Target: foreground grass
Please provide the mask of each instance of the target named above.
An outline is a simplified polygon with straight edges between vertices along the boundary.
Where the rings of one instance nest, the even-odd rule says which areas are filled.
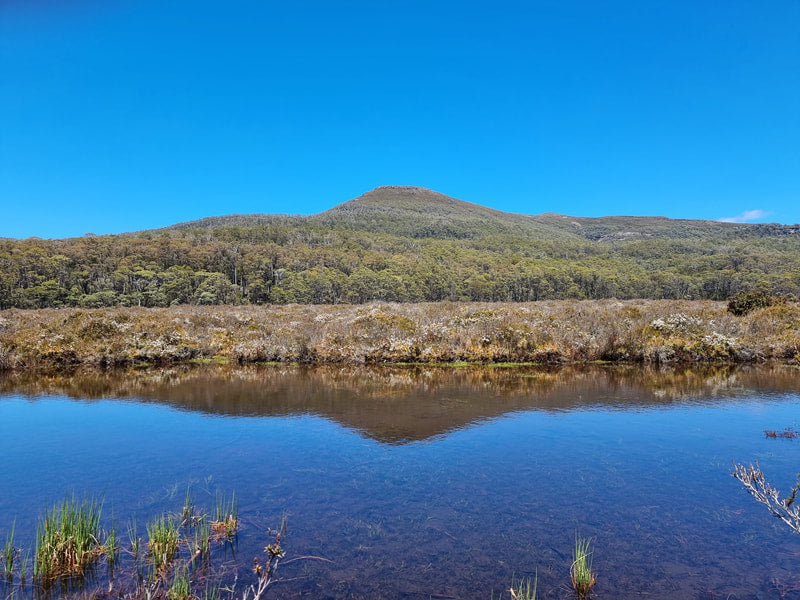
[[[532,303],[461,303],[253,306],[182,306],[160,309],[51,309],[28,311],[14,309],[0,312],[0,368],[17,369],[79,365],[105,366],[187,362],[402,363],[561,363],[590,361],[643,362],[647,363],[797,361],[800,344],[800,303],[789,303],[762,308],[739,317],[728,313],[726,303],[706,301],[604,301],[551,301]]]
[[[108,551],[100,542],[100,519],[103,503],[93,499],[85,499],[79,502],[73,497],[48,510],[42,519],[37,529],[34,566],[34,575],[45,580],[63,577],[80,576]]]
[[[164,513],[147,524],[147,551],[143,553],[135,522],[128,524],[130,547],[118,545],[115,529],[101,529],[102,501],[85,497],[80,501],[70,497],[46,510],[37,527],[32,578],[28,578],[26,551],[15,546],[15,524],[12,524],[0,553],[3,579],[0,583],[0,594],[5,593],[7,598],[49,598],[153,600],[219,600],[222,589],[221,577],[226,572],[227,548],[234,554],[235,546],[227,535],[216,536],[214,545],[223,550],[222,565],[212,564],[211,532],[208,514],[196,511],[188,489],[187,501],[181,514]],[[238,576],[227,590],[230,600],[258,600],[273,581],[278,561],[285,555],[279,543],[286,532],[286,519],[284,515],[279,531],[267,530],[265,554],[261,561],[254,557],[255,582],[239,592],[234,590]],[[220,494],[217,507],[223,507],[227,525],[235,517],[235,534],[238,529],[238,504],[233,494],[229,497]]]

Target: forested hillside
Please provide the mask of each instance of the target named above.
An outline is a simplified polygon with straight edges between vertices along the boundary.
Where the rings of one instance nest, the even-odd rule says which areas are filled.
[[[310,216],[258,215],[214,217],[158,230],[116,235],[54,240],[0,240],[0,308],[135,306],[165,306],[178,304],[355,303],[370,301],[522,301],[573,298],[677,298],[722,300],[743,289],[760,288],[777,295],[800,296],[800,227],[771,224],[752,225],[642,217],[575,218],[557,214],[515,215],[464,202],[421,188],[394,186],[377,189],[320,214]]]

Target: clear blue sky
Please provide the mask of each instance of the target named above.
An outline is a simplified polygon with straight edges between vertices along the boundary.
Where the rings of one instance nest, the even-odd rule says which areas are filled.
[[[316,213],[384,184],[418,185],[501,210],[530,214],[556,212],[579,216],[622,214],[714,219],[727,218],[800,223],[800,3],[796,0],[524,0],[339,0],[335,1],[199,0],[0,0],[0,237],[60,237],[139,230],[207,216],[234,213]]]

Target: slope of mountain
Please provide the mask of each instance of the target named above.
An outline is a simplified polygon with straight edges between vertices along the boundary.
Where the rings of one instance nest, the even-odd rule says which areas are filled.
[[[450,197],[426,188],[410,186],[384,186],[373,189],[359,197],[312,216],[310,220],[330,227],[386,233],[415,238],[457,239],[482,237],[494,234],[507,234],[526,237],[553,238],[573,238],[574,234],[567,229],[554,227],[550,223],[538,221],[530,216],[504,212]]]
[[[169,230],[209,230],[232,227],[252,227],[269,226],[322,228],[383,233],[405,237],[443,239],[475,239],[497,234],[544,240],[586,240],[604,242],[657,239],[717,238],[722,239],[749,237],[800,235],[800,225],[726,223],[717,221],[630,216],[577,217],[554,213],[531,215],[509,213],[465,201],[422,187],[393,185],[379,187],[323,212],[311,216],[262,214],[221,216],[181,223],[165,228]]]

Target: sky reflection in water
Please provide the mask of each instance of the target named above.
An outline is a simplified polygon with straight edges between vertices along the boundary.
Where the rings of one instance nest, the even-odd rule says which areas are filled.
[[[217,491],[237,491],[243,522],[237,552],[244,571],[265,546],[265,528],[277,526],[284,511],[289,512],[288,556],[272,596],[326,597],[487,598],[508,587],[513,574],[539,577],[540,598],[567,598],[572,547],[576,534],[594,539],[598,597],[759,598],[800,597],[800,573],[796,568],[800,539],[747,495],[730,475],[731,460],[759,462],[770,480],[785,491],[800,468],[800,440],[766,439],[763,431],[799,425],[797,370],[782,368],[664,372],[631,369],[497,370],[410,369],[376,370],[263,368],[174,369],[127,374],[78,374],[71,378],[15,375],[0,379],[0,432],[4,462],[0,499],[0,542],[15,518],[19,543],[29,544],[42,508],[71,492],[105,494],[104,517],[115,520],[121,530],[132,516],[141,524],[166,510],[179,511],[187,485],[191,485],[199,505],[212,509]],[[320,556],[334,561],[287,561],[293,556]]]

